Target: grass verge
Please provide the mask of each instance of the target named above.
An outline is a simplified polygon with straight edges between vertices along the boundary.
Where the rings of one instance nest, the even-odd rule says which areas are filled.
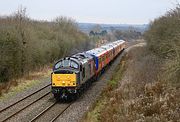
[[[23,77],[15,80],[10,81],[7,83],[1,83],[0,86],[0,91],[1,89],[0,94],[1,92],[0,97],[0,101],[3,100],[7,99],[13,96],[22,91],[26,90],[35,85],[39,85],[38,84],[43,82],[43,78],[49,77],[50,73],[51,73],[51,69],[49,67],[45,67],[43,68],[38,71],[29,73],[29,75]]]

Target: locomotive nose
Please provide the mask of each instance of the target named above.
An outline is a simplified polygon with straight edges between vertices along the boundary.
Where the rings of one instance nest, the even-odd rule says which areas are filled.
[[[76,81],[77,77],[76,74],[56,74],[52,73],[52,86],[55,87],[75,87],[76,85]]]

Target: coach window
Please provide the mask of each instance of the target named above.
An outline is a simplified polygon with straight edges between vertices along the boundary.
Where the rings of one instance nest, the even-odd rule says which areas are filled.
[[[99,59],[99,63],[101,63],[101,56]]]
[[[98,62],[99,66],[98,64],[98,70],[100,68],[101,60],[101,58],[99,58]]]

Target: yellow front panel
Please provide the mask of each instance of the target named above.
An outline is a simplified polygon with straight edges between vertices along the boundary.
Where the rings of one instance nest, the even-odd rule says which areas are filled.
[[[72,87],[76,86],[76,74],[52,74],[52,86],[61,87],[71,87],[74,86]]]

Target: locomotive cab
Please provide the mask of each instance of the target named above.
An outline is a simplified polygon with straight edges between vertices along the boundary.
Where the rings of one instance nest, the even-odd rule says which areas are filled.
[[[61,97],[65,97],[69,95],[67,94],[72,94],[77,92],[76,89],[78,88],[80,80],[79,81],[80,71],[80,65],[75,59],[67,57],[67,58],[62,59],[57,62],[54,66],[53,71],[51,75],[52,89],[52,93],[54,94],[55,98]]]

